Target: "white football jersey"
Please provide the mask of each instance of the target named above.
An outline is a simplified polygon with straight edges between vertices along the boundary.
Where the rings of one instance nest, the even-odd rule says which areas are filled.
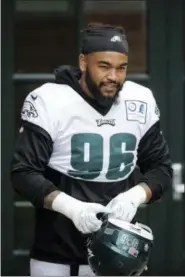
[[[113,104],[107,115],[103,115],[96,110],[87,102],[73,89],[67,85],[47,83],[33,91],[28,95],[24,103],[22,111],[22,119],[37,125],[44,129],[50,136],[53,142],[53,152],[50,158],[48,166],[64,174],[74,178],[98,182],[110,182],[123,180],[127,178],[135,168],[137,160],[137,151],[140,140],[151,127],[154,124],[159,120],[159,114],[157,109],[156,102],[151,91],[147,88],[130,81],[126,81],[121,91],[117,102]]]

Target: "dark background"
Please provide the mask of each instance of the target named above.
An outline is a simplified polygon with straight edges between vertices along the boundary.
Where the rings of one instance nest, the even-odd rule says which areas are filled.
[[[162,126],[169,145],[175,170],[173,187],[168,193],[163,201],[151,205],[147,208],[140,208],[138,218],[150,226],[154,232],[155,242],[147,275],[161,275],[166,276],[179,275],[185,275],[185,222],[184,218],[185,210],[184,194],[177,192],[183,190],[181,185],[184,181],[185,139],[185,23],[185,9],[183,0],[116,1],[93,0],[89,1],[76,0],[15,0],[2,0],[2,7],[2,99],[2,201],[2,275],[8,276],[17,275],[28,275],[28,259],[29,249],[32,241],[34,224],[34,209],[28,202],[21,198],[12,191],[9,176],[10,161],[16,132],[19,127],[20,110],[25,96],[33,89],[43,83],[53,80],[53,69],[61,64],[70,64],[77,65],[80,46],[80,31],[89,21],[100,21],[105,23],[122,25],[126,30],[130,46],[128,79],[150,87],[154,93],[161,111]]]

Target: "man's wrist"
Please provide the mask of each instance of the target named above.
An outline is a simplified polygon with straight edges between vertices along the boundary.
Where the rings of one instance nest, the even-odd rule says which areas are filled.
[[[131,201],[134,205],[138,207],[142,204],[146,203],[147,201],[147,193],[145,187],[141,184],[141,185],[139,184],[135,186],[130,189],[121,195],[125,196],[123,197]]]
[[[146,183],[142,182],[137,184],[142,187],[145,191],[146,195],[146,199],[145,203],[149,202],[152,197],[152,192],[148,185]]]
[[[52,207],[53,202],[56,197],[62,192],[58,190],[56,190],[50,193],[46,196],[45,195],[44,202],[44,208],[49,210],[53,210]]]

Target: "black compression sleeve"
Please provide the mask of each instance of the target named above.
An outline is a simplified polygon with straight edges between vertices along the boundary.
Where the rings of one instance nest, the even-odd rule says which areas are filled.
[[[58,188],[55,185],[44,177],[44,173],[50,157],[51,153],[52,153],[53,143],[48,133],[40,127],[28,122],[23,122],[23,132],[19,132],[16,142],[12,160],[11,165],[11,179],[13,187],[17,192],[31,202],[35,206],[39,208],[43,208],[44,197]]]
[[[152,192],[152,198],[150,202],[155,201],[160,198],[163,194],[172,184],[172,165],[167,144],[161,130],[160,126],[160,122],[158,121],[151,127],[141,140],[139,145],[138,152],[138,165],[141,171],[145,175],[138,181],[147,183],[150,188]]]

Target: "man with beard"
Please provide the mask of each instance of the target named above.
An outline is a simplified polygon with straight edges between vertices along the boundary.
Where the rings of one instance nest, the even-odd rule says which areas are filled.
[[[55,71],[56,83],[47,83],[31,92],[25,99],[21,114],[22,123],[14,151],[11,169],[11,178],[14,189],[29,200],[36,207],[36,221],[34,242],[31,251],[30,267],[32,276],[45,276],[88,275],[93,274],[87,265],[87,258],[85,241],[88,234],[97,231],[101,226],[102,222],[97,215],[107,213],[110,217],[132,222],[139,206],[144,203],[151,203],[159,199],[171,184],[172,171],[168,148],[160,128],[159,112],[151,90],[133,82],[125,81],[128,62],[128,44],[123,28],[114,26],[101,24],[89,24],[83,33],[82,49],[79,58],[79,70],[68,66],[61,66]],[[140,180],[133,186],[132,176],[137,165],[143,174]]]

